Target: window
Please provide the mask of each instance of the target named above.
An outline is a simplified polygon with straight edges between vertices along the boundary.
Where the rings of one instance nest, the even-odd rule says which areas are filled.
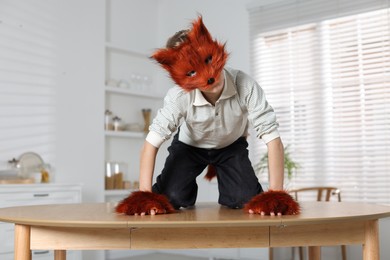
[[[289,27],[267,30],[253,29],[257,23],[252,14],[251,28],[252,60],[253,75],[264,89],[270,104],[275,108],[280,126],[280,131],[283,142],[288,147],[293,158],[301,166],[289,184],[291,188],[315,185],[331,185],[341,188],[343,200],[390,203],[390,43],[389,8],[363,13],[325,20],[305,19],[303,13],[301,21],[312,21]],[[253,145],[257,140],[251,140],[254,150],[252,160],[256,161],[265,150],[265,146]]]

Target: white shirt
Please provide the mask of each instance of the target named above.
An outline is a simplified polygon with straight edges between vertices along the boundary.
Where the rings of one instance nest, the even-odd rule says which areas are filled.
[[[198,89],[188,92],[177,86],[170,89],[164,99],[164,106],[159,110],[150,127],[146,140],[158,149],[164,141],[168,140],[180,125],[179,140],[191,146],[202,148],[212,148],[219,149],[230,145],[240,137],[248,135],[247,134],[249,120],[257,133],[257,137],[262,139],[266,143],[280,136],[277,130],[278,125],[275,114],[272,107],[267,102],[264,92],[257,82],[241,71],[228,68],[224,68],[225,81],[223,90],[221,96],[216,102],[214,106],[206,100]]]

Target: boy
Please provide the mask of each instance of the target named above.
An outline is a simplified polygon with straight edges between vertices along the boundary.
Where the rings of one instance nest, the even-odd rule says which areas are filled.
[[[187,207],[195,205],[198,189],[196,178],[208,165],[209,171],[206,177],[211,178],[216,175],[218,182],[220,204],[232,208],[242,208],[246,205],[245,210],[250,213],[278,215],[288,212],[279,208],[266,209],[264,205],[259,207],[257,202],[253,205],[246,204],[254,197],[263,192],[249,160],[246,140],[249,121],[255,129],[258,137],[264,140],[268,149],[270,181],[270,190],[283,192],[284,163],[283,146],[277,128],[278,126],[274,111],[265,98],[263,90],[252,78],[240,71],[224,67],[228,56],[224,45],[212,39],[200,16],[192,25],[192,29],[178,32],[168,40],[166,48],[156,51],[152,56],[170,75],[177,85],[169,90],[164,100],[164,106],[158,112],[151,125],[141,152],[140,181],[139,191],[149,194],[164,194],[174,208]],[[161,144],[170,138],[176,130],[164,168],[152,187],[152,181],[156,157]],[[127,214],[152,214],[171,212],[171,207],[141,207],[139,201],[144,201],[141,193],[126,204],[134,206],[130,211],[126,208]],[[163,201],[164,206],[169,202]]]

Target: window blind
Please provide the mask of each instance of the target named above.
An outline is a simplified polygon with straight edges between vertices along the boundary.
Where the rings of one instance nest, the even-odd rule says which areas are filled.
[[[288,146],[292,157],[300,166],[291,180],[287,180],[288,188],[326,185],[339,187],[342,191],[343,200],[390,203],[390,139],[390,43],[389,8],[373,11],[371,6],[362,13],[329,19],[328,9],[324,8],[325,16],[318,14],[315,19],[295,19],[295,24],[282,22],[282,28],[278,25],[257,25],[260,10],[251,12],[252,73],[264,89],[270,103],[275,109],[280,125],[280,133],[285,146]],[[266,150],[252,139],[252,161],[256,162]],[[297,1],[302,17],[306,17],[304,12],[311,6],[303,6],[308,1]],[[343,14],[357,12],[356,7],[342,10],[338,12]],[[311,4],[320,2],[324,5],[325,1],[310,1]],[[344,1],[336,1],[339,7]],[[359,1],[362,7],[364,1]],[[260,178],[266,178],[265,173]]]
[[[264,1],[253,1],[255,2],[247,7],[250,15],[250,30],[252,35],[256,35],[259,33],[272,31],[310,23],[320,22],[331,19],[382,9],[389,6],[389,0],[356,0],[352,1],[348,0],[270,0],[268,4],[262,4]]]
[[[55,105],[56,83],[54,31],[53,4],[48,1],[23,1],[1,0],[0,5],[0,164],[1,168],[5,167],[8,160],[30,151],[39,153],[46,162],[54,163],[55,131],[55,116],[56,112]]]

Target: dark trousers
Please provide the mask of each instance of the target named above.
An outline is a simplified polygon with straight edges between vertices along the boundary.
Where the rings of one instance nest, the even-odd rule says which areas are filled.
[[[175,208],[194,206],[196,199],[198,190],[198,186],[196,182],[196,177],[210,164],[214,165],[217,171],[217,175],[219,194],[219,204],[232,208],[241,208],[254,196],[262,192],[262,188],[255,174],[248,156],[248,143],[243,136],[227,147],[220,149],[206,149],[193,147],[183,143],[178,140],[178,134],[173,139],[171,146],[168,148],[169,154],[167,158],[162,172],[157,178],[156,182],[153,186],[153,192],[166,195]]]

